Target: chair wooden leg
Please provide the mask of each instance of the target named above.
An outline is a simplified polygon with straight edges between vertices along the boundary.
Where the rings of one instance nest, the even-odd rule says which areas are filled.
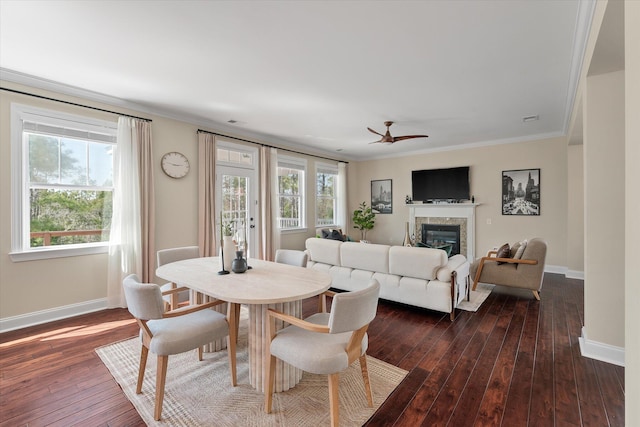
[[[237,339],[235,331],[230,327],[229,334],[227,337],[227,343],[228,359],[230,369],[231,377],[231,383],[234,388],[237,384],[236,354],[236,345]]]
[[[533,294],[536,299],[536,300],[540,301],[540,296],[538,291],[534,290],[533,289]]]
[[[373,400],[371,387],[367,364],[366,353],[359,358],[364,385],[369,407],[373,407]]]
[[[328,374],[329,395],[330,403],[330,409],[331,427],[337,427],[339,424],[339,373]]]
[[[141,394],[144,376],[148,354],[148,348],[143,345],[141,351],[140,361],[139,366],[138,381],[137,379],[136,393]]]
[[[162,356],[158,355],[157,367],[156,390],[155,408],[154,413],[154,418],[156,421],[160,420],[163,404],[164,392],[166,377],[168,362],[168,356]]]
[[[482,259],[479,264],[478,269],[474,278],[474,282],[473,285],[472,290],[475,291],[481,275],[482,270],[484,266],[484,259]]]
[[[265,413],[271,413],[272,405],[276,366],[276,357],[271,355],[270,351],[267,349],[264,362],[267,368],[265,372],[265,381],[264,385],[265,401]]]

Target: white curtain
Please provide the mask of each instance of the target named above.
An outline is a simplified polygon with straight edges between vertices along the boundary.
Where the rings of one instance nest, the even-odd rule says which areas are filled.
[[[138,274],[142,279],[143,264],[142,251],[140,185],[131,185],[139,182],[139,161],[138,142],[136,127],[144,123],[128,117],[120,117],[118,123],[117,147],[114,153],[114,178],[113,211],[109,247],[107,303],[109,308],[126,307],[122,284],[123,278],[130,274]]]
[[[216,161],[215,157],[216,147],[216,137],[212,134],[199,131],[198,136],[198,231],[199,240],[200,255],[207,257],[216,256],[217,238],[216,234],[215,197],[215,169]]]
[[[260,206],[261,212],[259,251],[259,258],[272,261],[275,259],[275,252],[280,246],[280,231],[278,225],[279,208],[278,199],[278,181],[277,170],[278,166],[277,155],[277,149],[263,146],[260,153],[260,198],[261,202]]]
[[[348,235],[348,222],[349,218],[347,206],[347,164],[343,162],[338,162],[338,175],[337,198],[337,206],[338,204],[336,223],[343,227],[343,233]]]

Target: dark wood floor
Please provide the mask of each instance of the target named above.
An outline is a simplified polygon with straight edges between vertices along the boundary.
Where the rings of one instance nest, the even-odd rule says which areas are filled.
[[[408,376],[366,425],[381,426],[624,426],[624,368],[581,357],[578,344],[583,316],[583,286],[581,281],[566,279],[561,275],[546,274],[541,302],[537,302],[528,294],[496,288],[477,313],[459,312],[455,321],[451,323],[446,315],[386,302],[380,302],[377,318],[370,327],[370,355],[408,370]],[[126,310],[108,310],[101,312],[7,333],[0,335],[0,426],[73,426],[135,426],[145,425],[93,350],[97,347],[135,335],[138,329]],[[304,312],[311,312],[316,303],[307,300]]]

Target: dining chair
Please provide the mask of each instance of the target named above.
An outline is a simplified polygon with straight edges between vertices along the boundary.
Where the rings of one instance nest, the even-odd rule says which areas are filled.
[[[165,249],[157,251],[157,267],[170,263],[186,259],[197,258],[200,256],[198,246],[189,246],[185,247],[181,247]],[[169,310],[173,310],[177,308],[179,304],[188,302],[190,298],[188,289],[177,293],[172,293],[163,297]],[[176,283],[167,283],[160,286],[162,291],[168,291],[177,287]]]
[[[334,294],[330,313],[322,312],[314,314],[304,320],[269,309],[267,326],[268,340],[265,345],[265,358],[264,363],[267,368],[265,382],[265,413],[271,413],[275,374],[276,358],[305,371],[317,374],[328,374],[328,379],[331,425],[336,427],[339,423],[339,373],[345,370],[357,359],[359,360],[367,399],[369,406],[373,407],[373,400],[367,367],[366,352],[368,345],[367,328],[376,315],[380,286],[377,280],[371,279],[366,288],[357,291]],[[276,318],[291,325],[276,332]]]
[[[296,266],[302,267],[306,267],[308,256],[304,251],[297,250],[283,249],[277,249],[275,256],[275,262],[280,263]]]
[[[202,347],[212,341],[227,337],[228,362],[230,369],[232,386],[236,386],[236,328],[229,328],[227,317],[223,314],[209,308],[225,302],[220,300],[203,304],[184,307],[174,311],[165,312],[160,285],[149,283],[141,283],[137,275],[131,274],[122,281],[129,312],[134,316],[140,328],[140,335],[142,342],[139,370],[136,389],[137,394],[141,394],[147,358],[149,351],[157,355],[156,393],[155,400],[154,419],[160,421],[163,403],[165,383],[169,356],[198,348],[198,359],[202,361]]]

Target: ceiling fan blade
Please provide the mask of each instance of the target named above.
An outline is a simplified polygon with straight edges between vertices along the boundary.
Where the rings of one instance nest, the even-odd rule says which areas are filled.
[[[368,130],[373,133],[381,136],[385,136],[384,135],[368,127],[367,128]]]
[[[393,142],[399,141],[402,140],[417,138],[426,138],[429,136],[427,135],[407,135],[403,136],[393,137]]]

